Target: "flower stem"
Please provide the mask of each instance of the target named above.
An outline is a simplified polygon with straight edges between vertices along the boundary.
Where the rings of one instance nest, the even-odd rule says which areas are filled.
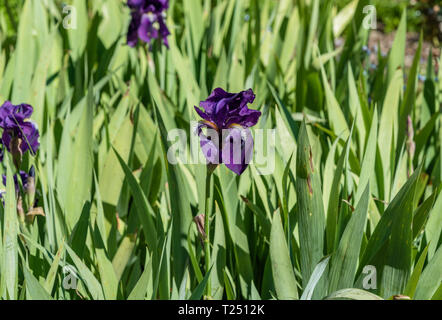
[[[205,199],[205,212],[204,210],[205,215],[204,228],[206,234],[206,238],[204,239],[205,261],[205,270],[207,274],[210,269],[210,227],[209,223],[210,221],[209,216],[210,214],[209,209],[210,193],[211,189],[210,187],[211,183],[212,169],[207,168],[206,180]],[[206,295],[209,296],[211,295],[211,286],[210,279],[208,279],[206,289]]]

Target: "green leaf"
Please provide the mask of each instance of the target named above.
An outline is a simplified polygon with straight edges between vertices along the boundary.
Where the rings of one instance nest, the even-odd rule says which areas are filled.
[[[365,190],[360,199],[353,214],[350,219],[340,240],[339,245],[336,251],[332,256],[329,278],[329,291],[332,292],[342,289],[353,287],[355,274],[357,269],[357,265],[359,257],[360,248],[366,222],[369,198],[370,196],[369,189],[369,185],[366,185]]]
[[[292,266],[286,240],[285,238],[280,216],[279,211],[274,212],[270,240],[270,257],[272,265],[272,270],[275,287],[278,299],[284,300],[291,299],[298,299],[297,283],[295,277]]]
[[[198,285],[192,293],[192,294],[189,299],[190,300],[200,300],[206,288],[208,280],[209,280],[212,269],[212,267],[211,267],[204,277],[203,279]]]
[[[87,9],[87,4],[85,0],[73,0],[73,7],[75,10],[70,10],[70,16],[65,16],[66,22],[72,22],[71,28],[68,28],[67,33],[68,33],[70,46],[72,50],[73,59],[78,62],[78,60],[84,51],[87,43],[87,39],[88,21],[90,21]]]
[[[345,145],[338,161],[334,175],[333,181],[331,186],[330,195],[328,203],[329,204],[327,213],[326,226],[326,230],[327,250],[329,253],[333,252],[335,247],[337,238],[338,220],[338,216],[341,200],[340,196],[341,192],[341,188],[340,188],[344,166],[347,166],[349,153],[351,142],[351,135],[350,135]]]
[[[118,280],[112,263],[108,256],[106,251],[105,246],[101,237],[98,227],[95,227],[93,236],[95,253],[97,258],[97,263],[100,276],[101,284],[103,288],[104,295],[107,300],[115,300],[117,296],[118,286]]]
[[[93,142],[92,138],[93,116],[93,87],[91,82],[88,90],[87,97],[87,102],[83,107],[82,117],[75,138],[72,150],[70,150],[71,154],[82,156],[70,158],[66,174],[69,178],[66,182],[66,192],[63,196],[64,209],[65,209],[68,224],[72,229],[80,217],[84,203],[91,198],[93,159],[92,148]]]
[[[414,296],[416,288],[424,266],[425,261],[426,261],[428,249],[428,244],[424,249],[420,256],[418,261],[414,267],[413,273],[412,273],[405,289],[404,294],[405,295],[412,298]]]
[[[87,287],[92,296],[93,299],[101,300],[105,299],[102,288],[99,282],[88,268],[80,259],[70,247],[66,243],[66,249],[73,261],[75,265],[78,270],[79,274]]]
[[[395,169],[391,158],[391,151],[396,149],[398,118],[400,95],[403,85],[403,80],[402,70],[398,69],[394,74],[389,84],[384,101],[380,118],[378,140],[379,149],[382,150],[381,155],[385,187],[386,191],[385,198],[387,202],[390,198],[390,186],[394,169]]]
[[[149,297],[152,295],[148,293],[149,289],[152,284],[152,273],[153,275],[152,266],[152,257],[150,257],[140,278],[128,297],[128,300],[136,300],[145,299],[147,295]]]
[[[57,252],[55,256],[45,280],[44,287],[45,288],[47,292],[52,292],[53,288],[57,274],[58,269],[60,264],[60,260],[62,255],[64,252],[64,242],[63,242]]]
[[[401,18],[391,49],[389,53],[387,67],[387,84],[389,84],[393,78],[396,71],[399,67],[403,67],[404,63],[405,53],[406,35],[407,15],[406,9],[404,9]]]
[[[139,219],[143,227],[143,232],[147,240],[147,244],[150,250],[154,250],[157,246],[157,238],[155,225],[153,220],[155,215],[140,186],[133,175],[131,171],[126,164],[123,159],[114,148],[114,151],[126,176],[126,180],[131,190],[133,196]]]
[[[324,233],[325,219],[318,168],[314,169],[312,150],[310,145],[305,123],[304,121],[299,132],[296,167],[296,190],[298,202],[298,215],[301,268],[303,287],[305,288],[317,263],[322,259],[323,255]],[[320,295],[322,291],[321,283],[318,283],[316,294]]]
[[[136,235],[132,234],[127,234],[122,240],[114,257],[113,258],[112,263],[115,273],[117,281],[120,281],[122,275],[131,257],[136,244]]]
[[[394,294],[401,294],[404,289],[407,282],[411,266],[411,253],[412,219],[414,198],[417,182],[421,170],[421,166],[409,179],[389,205],[386,210],[369,240],[359,266],[359,273],[363,267],[369,264],[374,264],[379,270],[383,270],[382,274],[381,287],[382,296],[389,297]]]
[[[226,239],[225,230],[223,222],[221,213],[217,203],[216,202],[215,211],[215,227],[213,243],[213,248],[211,254],[211,260],[213,264],[214,269],[211,275],[211,279],[210,281],[212,289],[212,298],[219,300],[223,298],[224,284],[223,274],[223,270],[226,265]]]
[[[52,300],[51,296],[49,294],[46,290],[32,274],[28,269],[28,267],[24,266],[23,271],[26,283],[27,299],[32,300]]]
[[[440,246],[434,256],[429,262],[422,273],[417,284],[415,295],[414,294],[414,299],[419,300],[427,300],[431,298],[436,292],[442,281],[442,267],[441,269],[442,261],[442,246]]]
[[[326,299],[329,300],[383,300],[382,298],[376,295],[364,290],[351,288],[352,289],[343,289],[333,293],[329,295]]]
[[[327,78],[325,70],[323,65],[321,63],[321,68],[322,82],[324,87],[325,93],[327,112],[329,120],[330,126],[333,130],[336,135],[341,135],[342,133],[344,139],[347,139],[350,131],[348,127],[348,124],[341,108],[331,88]],[[319,52],[316,54],[319,55]]]
[[[7,154],[6,157],[6,187],[5,204],[3,228],[3,242],[1,270],[2,270],[1,281],[1,294],[4,299],[17,299],[18,266],[18,241],[17,243],[18,227],[17,210],[16,203],[14,182],[12,172],[12,162]]]
[[[413,234],[412,238],[415,239],[417,236],[423,229],[427,220],[434,203],[437,196],[440,192],[441,188],[439,188],[418,207],[413,215]]]
[[[306,287],[305,288],[300,300],[311,300],[314,291],[317,284],[323,275],[328,265],[330,258],[330,256],[324,258],[318,263],[313,272]]]
[[[34,67],[33,62],[35,58],[35,42],[31,30],[33,29],[32,8],[32,0],[25,0],[20,17],[20,21],[17,38],[17,45],[16,50],[17,54],[16,58],[13,88],[12,102],[17,104],[26,102],[28,100],[31,87],[31,81]]]

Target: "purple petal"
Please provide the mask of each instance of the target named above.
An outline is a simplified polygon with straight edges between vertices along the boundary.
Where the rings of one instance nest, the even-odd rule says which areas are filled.
[[[128,0],[127,3],[127,5],[131,8],[138,8],[145,5],[146,0]]]
[[[158,19],[159,27],[159,32],[163,41],[164,45],[168,48],[169,48],[169,45],[167,37],[171,34],[170,33],[166,25],[162,16],[161,15]]]
[[[224,124],[228,127],[232,125],[233,124],[238,124],[245,128],[251,127],[256,125],[261,115],[261,112],[256,110],[245,108],[240,111],[238,115],[233,116],[228,118],[230,119]]]
[[[154,28],[153,22],[154,23],[155,22],[153,17],[148,15],[149,14],[144,14],[141,19],[141,23],[138,29],[138,37],[145,42],[149,44],[150,43],[152,38],[158,38],[158,30]]]
[[[14,113],[16,117],[22,120],[29,118],[30,118],[33,112],[33,108],[31,105],[27,104],[22,104],[15,106],[15,108]]]
[[[223,99],[232,97],[234,95],[225,91],[221,88],[216,88],[205,101],[200,101],[200,106],[205,109],[207,113],[212,113],[216,106],[219,101]]]
[[[8,130],[4,130],[2,134],[2,141],[3,145],[7,148],[8,151],[10,151],[10,143],[12,139],[12,137],[9,131]]]
[[[22,183],[24,189],[26,190],[29,176],[25,171],[20,170],[20,172],[19,172]]]
[[[243,91],[241,93],[242,95],[240,107],[242,108],[246,106],[249,103],[253,103],[255,99],[255,94],[254,94],[252,89],[247,89],[249,90]]]
[[[236,123],[244,127],[250,127],[256,125],[261,115],[261,112],[247,108],[247,104],[252,103],[255,99],[255,95],[251,89],[246,90],[235,94],[233,93],[229,93],[220,88],[216,88],[205,101],[201,101],[200,106],[204,109],[206,114],[210,117],[210,121],[216,123],[219,128],[227,128],[232,124]]]
[[[195,111],[197,112],[199,116],[205,120],[209,121],[211,120],[209,115],[208,115],[203,111],[197,107],[195,105],[194,107]]]
[[[0,107],[0,127],[5,128],[11,128],[15,127],[31,116],[33,112],[32,106],[25,104],[13,105],[11,102],[7,101]]]
[[[13,112],[15,107],[10,101],[5,101],[3,105],[0,108],[0,125],[3,129],[6,126],[6,122],[7,120]]]
[[[30,121],[23,123],[22,128],[22,129],[24,136],[21,137],[23,141],[21,145],[22,153],[26,152],[30,147],[31,150],[34,155],[37,151],[39,147],[39,132],[37,127],[35,123],[31,121]]]
[[[221,163],[220,162],[221,156],[219,146],[218,135],[216,131],[214,130],[208,130],[213,132],[212,134],[208,134],[207,136],[201,133],[199,136],[200,138],[200,146],[203,154],[207,160],[208,163],[217,164]]]
[[[247,167],[251,160],[253,155],[253,139],[251,133],[249,129],[244,129],[232,128],[227,131],[223,140],[222,155],[222,162],[232,171],[239,175],[241,175]]]
[[[140,20],[141,18],[138,12],[137,13],[136,11],[131,13],[131,20],[128,31],[127,36],[127,44],[132,47],[135,47],[138,41],[138,29],[140,25]]]

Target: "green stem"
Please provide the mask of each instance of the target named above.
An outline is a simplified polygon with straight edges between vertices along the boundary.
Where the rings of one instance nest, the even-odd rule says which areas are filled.
[[[208,167],[207,172],[206,179],[205,202],[205,209],[204,213],[205,215],[204,228],[206,235],[204,242],[205,258],[205,266],[206,274],[210,269],[210,227],[209,220],[210,222],[209,215],[210,215],[209,208],[210,195],[211,187],[210,189],[212,171]],[[211,297],[211,286],[210,279],[208,279],[206,289],[206,295]]]

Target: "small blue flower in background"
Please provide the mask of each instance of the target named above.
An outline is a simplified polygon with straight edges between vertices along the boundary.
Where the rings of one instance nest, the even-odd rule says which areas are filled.
[[[362,47],[362,51],[366,53],[368,55],[372,54],[371,53],[370,49],[365,45]]]
[[[127,44],[132,47],[136,46],[139,40],[140,40],[152,46],[152,39],[156,39],[161,38],[164,45],[168,48],[169,46],[167,37],[170,33],[165,23],[166,11],[169,7],[168,0],[128,0],[127,4],[131,11],[131,20],[127,35]]]

